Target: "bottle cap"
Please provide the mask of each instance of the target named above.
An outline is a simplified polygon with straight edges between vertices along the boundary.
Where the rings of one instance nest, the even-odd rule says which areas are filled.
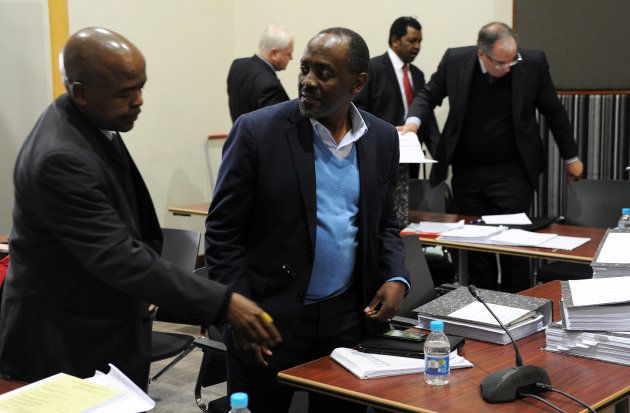
[[[622,215],[625,215],[630,214],[630,208],[622,208]]]
[[[230,404],[232,408],[246,408],[248,405],[248,396],[246,393],[242,392],[236,392],[231,395],[230,400]]]
[[[444,327],[444,325],[443,321],[439,320],[432,320],[430,323],[430,330],[433,331],[443,331]]]

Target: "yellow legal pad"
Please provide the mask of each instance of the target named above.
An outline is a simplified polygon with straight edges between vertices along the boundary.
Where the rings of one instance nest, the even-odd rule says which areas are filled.
[[[4,395],[0,401],[0,413],[79,413],[88,412],[122,395],[122,392],[102,385],[90,383],[70,375],[61,373]]]

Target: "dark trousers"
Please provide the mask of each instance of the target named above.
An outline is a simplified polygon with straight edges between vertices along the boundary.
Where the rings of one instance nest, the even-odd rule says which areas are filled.
[[[290,405],[294,389],[279,384],[276,378],[279,371],[328,355],[337,347],[352,347],[362,339],[362,311],[354,288],[340,295],[318,303],[303,305],[299,321],[292,335],[284,338],[282,343],[272,349],[273,355],[267,359],[269,367],[254,367],[246,364],[239,353],[232,345],[230,336],[225,338],[228,345],[228,394],[242,390],[248,394],[250,411],[258,413],[267,413],[286,412]],[[309,413],[330,413],[338,411],[349,412],[364,412],[366,407],[314,393],[309,393]]]
[[[502,164],[469,166],[453,165],[453,177],[451,181],[454,199],[458,213],[466,215],[484,215],[518,213],[523,212],[528,213],[533,197],[533,188],[520,161],[515,161]],[[529,264],[529,259],[500,254],[500,261],[502,278],[501,283],[501,291],[516,292],[531,287],[531,278]],[[495,255],[487,253],[469,252],[469,282],[481,288],[497,290],[498,286],[497,282],[498,272]]]

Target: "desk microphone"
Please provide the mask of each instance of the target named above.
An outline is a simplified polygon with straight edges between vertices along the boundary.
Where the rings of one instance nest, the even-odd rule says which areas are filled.
[[[492,403],[496,403],[513,401],[520,397],[520,392],[527,393],[539,393],[543,391],[542,388],[537,387],[535,383],[542,383],[550,386],[550,379],[546,371],[540,367],[528,365],[523,365],[522,359],[516,342],[509,331],[484,301],[480,296],[478,291],[474,285],[469,285],[468,289],[473,297],[484,305],[491,314],[508,335],[515,349],[516,367],[512,367],[499,370],[486,376],[480,383],[483,399],[488,402]]]

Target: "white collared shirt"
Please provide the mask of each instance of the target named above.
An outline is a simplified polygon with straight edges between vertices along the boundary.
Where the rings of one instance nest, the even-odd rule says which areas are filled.
[[[330,132],[325,126],[315,119],[309,118],[316,135],[335,156],[340,159],[345,158],[351,151],[355,142],[359,140],[367,131],[367,126],[361,115],[353,103],[352,102],[349,108],[350,118],[352,128],[346,134],[342,139],[338,145]]]
[[[388,48],[387,52],[395,72],[398,82],[399,89],[401,93],[401,97],[404,109],[405,118],[409,109],[406,99],[404,86],[403,79],[403,67],[405,64],[395,52],[390,48]],[[413,80],[409,69],[408,76],[412,90],[413,92]]]

